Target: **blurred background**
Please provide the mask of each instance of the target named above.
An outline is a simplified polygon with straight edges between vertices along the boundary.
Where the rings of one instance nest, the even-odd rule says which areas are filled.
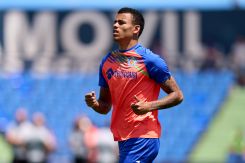
[[[185,98],[182,104],[169,110],[160,110],[159,117],[163,129],[162,133],[160,150],[155,163],[188,162],[212,162],[216,163],[227,162],[232,163],[245,161],[245,153],[245,20],[245,0],[167,0],[163,1],[157,0],[148,1],[144,0],[127,1],[123,0],[94,1],[70,0],[44,0],[40,1],[26,0],[0,0],[0,163],[7,163],[15,161],[25,161],[33,163],[49,162],[54,163],[88,162],[103,162],[107,163],[116,162],[118,154],[117,147],[109,130],[110,115],[99,115],[87,107],[84,101],[84,94],[94,89],[98,94],[98,69],[100,61],[109,51],[116,48],[112,38],[112,23],[117,10],[126,6],[138,9],[144,14],[146,25],[139,42],[165,59],[172,73],[183,91]],[[160,97],[165,95],[162,91]]]

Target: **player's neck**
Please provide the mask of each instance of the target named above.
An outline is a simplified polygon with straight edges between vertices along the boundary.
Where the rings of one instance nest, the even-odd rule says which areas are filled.
[[[119,47],[119,50],[127,50],[134,46],[138,43],[138,40],[129,40],[131,41],[123,42],[118,43]]]

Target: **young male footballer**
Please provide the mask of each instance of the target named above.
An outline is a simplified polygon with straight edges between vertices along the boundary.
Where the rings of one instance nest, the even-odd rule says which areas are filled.
[[[117,13],[113,26],[113,35],[114,39],[118,45],[118,49],[107,54],[103,59],[100,65],[99,74],[99,80],[100,92],[98,100],[94,91],[91,92],[85,95],[85,100],[87,105],[100,114],[106,114],[110,111],[112,105],[111,129],[115,141],[118,141],[119,147],[119,163],[150,163],[155,159],[158,153],[160,144],[159,139],[161,132],[161,127],[158,118],[158,110],[170,108],[181,103],[183,99],[183,95],[174,78],[171,74],[165,61],[160,57],[138,43],[138,40],[144,28],[144,19],[141,13],[135,9],[131,8],[121,8]],[[164,98],[158,99],[160,88],[168,94]]]

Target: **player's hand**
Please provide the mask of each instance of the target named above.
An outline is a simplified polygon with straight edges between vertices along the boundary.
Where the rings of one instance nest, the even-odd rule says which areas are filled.
[[[142,115],[147,113],[147,112],[151,111],[149,104],[150,103],[148,103],[144,100],[139,99],[136,95],[134,97],[136,101],[136,102],[131,104],[131,107],[134,113],[138,115]]]
[[[98,105],[98,101],[97,101],[95,92],[93,91],[91,92],[86,94],[85,97],[85,101],[88,106],[93,108],[94,107],[97,105]]]

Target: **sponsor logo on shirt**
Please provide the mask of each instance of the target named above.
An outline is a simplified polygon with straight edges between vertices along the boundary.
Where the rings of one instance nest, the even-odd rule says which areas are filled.
[[[125,78],[129,79],[129,78],[133,79],[137,79],[137,72],[125,71],[121,71],[117,70],[113,71],[112,68],[111,68],[107,70],[106,74],[108,79],[110,80],[113,76],[117,78]]]
[[[111,68],[107,70],[106,74],[108,79],[110,80],[112,77],[114,73],[114,70],[113,72],[112,68]]]

